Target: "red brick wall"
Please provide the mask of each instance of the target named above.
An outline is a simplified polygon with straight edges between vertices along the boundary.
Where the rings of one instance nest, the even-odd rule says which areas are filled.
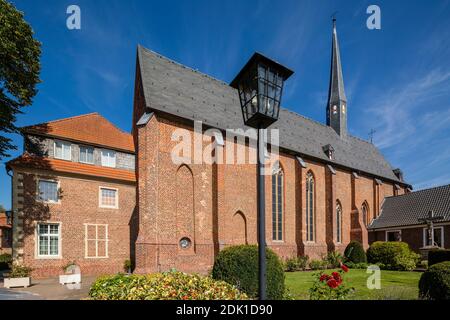
[[[171,152],[178,141],[171,141],[173,131],[179,128],[186,128],[194,141],[192,124],[158,114],[146,126],[135,128],[138,150],[138,194],[140,213],[139,233],[136,256],[138,272],[150,272],[176,268],[180,270],[207,272],[212,266],[215,254],[222,248],[239,243],[257,244],[256,187],[256,166],[249,164],[191,164],[180,166],[172,163]],[[272,179],[270,175],[265,178],[266,212],[266,243],[283,257],[307,254],[316,260],[331,250],[343,251],[350,240],[355,239],[353,231],[357,230],[365,247],[368,246],[367,229],[362,223],[361,206],[366,201],[369,207],[369,219],[373,217],[384,196],[393,194],[393,185],[387,182],[380,186],[379,199],[375,197],[375,183],[373,178],[362,176],[355,180],[350,172],[335,167],[336,174],[332,175],[325,164],[306,159],[307,168],[301,168],[294,156],[282,153],[279,158],[284,174],[283,241],[272,241]],[[315,176],[316,240],[311,243],[306,242],[305,217],[305,206],[304,202],[306,175],[310,170]],[[336,243],[336,200],[341,202],[343,214],[343,243]],[[185,235],[193,241],[193,246],[187,250],[179,248],[179,241]],[[231,143],[236,150],[237,142],[226,141],[226,145]],[[225,146],[223,153],[225,159],[227,150]],[[350,223],[355,216],[356,223]],[[246,143],[245,151],[250,147]]]
[[[131,184],[123,184],[115,182],[84,179],[80,177],[57,176],[37,173],[24,173],[24,222],[23,263],[32,268],[34,277],[57,275],[62,273],[62,267],[73,261],[81,267],[82,274],[95,274],[112,273],[123,271],[124,260],[130,259],[130,240],[132,227],[133,214],[135,207],[135,186]],[[61,258],[51,259],[41,259],[37,257],[36,221],[60,223],[61,249]],[[85,258],[85,224],[108,224],[108,258]],[[46,204],[36,201],[37,177],[57,179],[60,183],[60,187],[62,191],[62,198],[59,204]],[[99,207],[99,186],[117,188],[119,197],[119,204],[118,209],[107,209]]]

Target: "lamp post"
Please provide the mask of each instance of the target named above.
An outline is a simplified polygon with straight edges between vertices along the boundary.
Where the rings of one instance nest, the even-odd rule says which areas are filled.
[[[241,108],[245,125],[258,129],[257,142],[257,185],[258,249],[259,253],[258,257],[259,267],[259,300],[266,300],[266,252],[265,229],[265,200],[264,177],[264,130],[278,119],[283,86],[285,80],[289,78],[294,72],[259,53],[255,53],[237,75],[230,85],[238,90],[240,99]]]

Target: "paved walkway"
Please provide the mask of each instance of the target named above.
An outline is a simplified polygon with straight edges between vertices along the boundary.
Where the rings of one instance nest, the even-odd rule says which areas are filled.
[[[59,284],[59,278],[40,279],[36,280],[32,279],[32,285],[27,288],[14,288],[8,289],[3,287],[3,281],[0,279],[0,300],[34,300],[38,299],[43,300],[78,300],[87,298],[90,286],[97,277],[87,276],[82,278],[82,283],[78,285],[73,284],[71,285],[63,285]]]

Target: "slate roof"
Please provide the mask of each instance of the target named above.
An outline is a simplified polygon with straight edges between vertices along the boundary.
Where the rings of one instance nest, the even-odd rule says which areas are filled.
[[[369,229],[374,229],[414,225],[421,225],[424,223],[419,223],[417,219],[427,217],[429,211],[433,210],[435,216],[442,216],[445,218],[440,221],[450,221],[450,184],[423,190],[417,191],[399,196],[387,197],[382,206],[380,214],[376,220],[375,218],[369,227]]]
[[[238,128],[248,129],[243,122],[237,90],[227,84],[171,60],[141,46],[138,46],[138,60],[146,106],[151,109],[167,113],[191,120],[203,121],[204,125],[210,126],[221,129]],[[373,144],[355,137],[348,135],[343,139],[330,127],[302,116],[285,108],[281,108],[279,118],[280,119],[268,128],[278,128],[280,132],[280,147],[290,150],[300,155],[304,155],[315,158],[327,163],[335,164],[404,184],[395,175],[391,166]],[[334,160],[329,160],[321,147],[330,143],[335,151]]]
[[[84,143],[93,144],[113,149],[134,153],[134,144],[132,135],[119,129],[101,115],[96,112],[87,114],[66,118],[21,128],[22,132],[67,139]]]

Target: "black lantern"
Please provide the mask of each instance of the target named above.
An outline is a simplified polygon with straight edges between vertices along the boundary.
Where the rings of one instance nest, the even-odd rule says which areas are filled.
[[[292,75],[293,71],[270,59],[258,53],[254,53],[250,59],[231,83],[230,85],[239,90],[240,102],[245,124],[251,127],[258,128],[266,128],[278,119],[283,85],[284,81]]]
[[[284,81],[292,75],[293,71],[266,57],[256,52],[250,59],[231,83],[230,85],[239,90],[240,101],[244,122],[248,126],[258,129],[257,144],[257,199],[258,267],[259,288],[258,289],[259,299],[265,300],[267,296],[266,291],[266,251],[265,228],[265,197],[263,167],[264,167],[264,145],[263,130],[278,120],[282,91]]]

